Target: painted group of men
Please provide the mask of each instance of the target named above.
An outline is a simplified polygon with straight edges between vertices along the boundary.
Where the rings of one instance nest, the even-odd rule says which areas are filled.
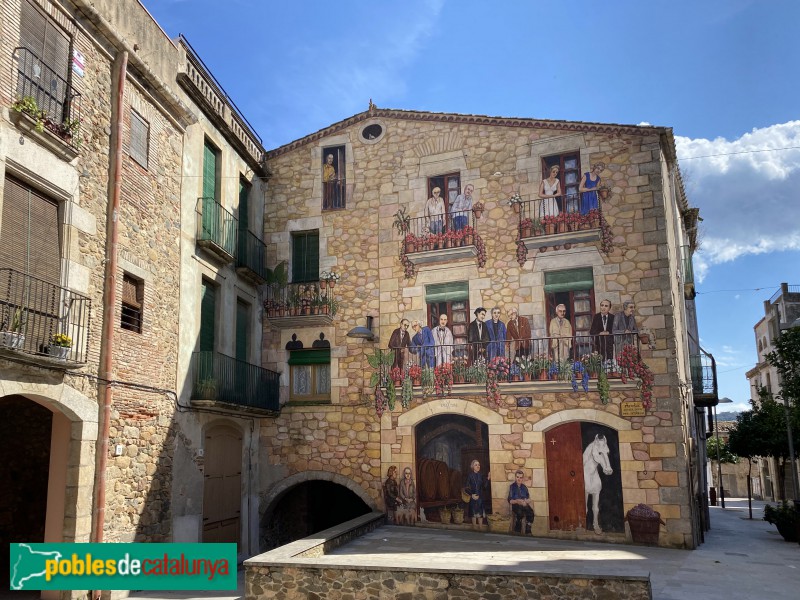
[[[499,356],[505,356],[508,343],[508,357],[530,356],[532,347],[532,333],[529,319],[519,316],[517,308],[511,307],[508,311],[509,319],[507,324],[500,320],[501,310],[496,307],[491,310],[491,318],[486,320],[488,310],[481,306],[474,310],[475,319],[469,324],[467,331],[468,354],[471,362],[483,359],[488,362]],[[408,351],[418,355],[420,367],[432,367],[451,362],[453,350],[454,338],[448,324],[448,314],[440,314],[437,327],[424,326],[417,320],[402,319],[399,328],[392,333],[388,346],[395,351],[393,367],[403,368],[408,362]],[[613,360],[615,347],[617,352],[623,345],[634,344],[638,330],[634,314],[635,302],[625,301],[620,312],[616,314],[611,313],[611,302],[605,299],[600,302],[600,312],[594,315],[589,333],[593,347],[606,361]],[[564,304],[558,304],[555,308],[555,315],[549,323],[549,349],[553,360],[573,359],[574,332]],[[412,332],[408,331],[410,324]]]

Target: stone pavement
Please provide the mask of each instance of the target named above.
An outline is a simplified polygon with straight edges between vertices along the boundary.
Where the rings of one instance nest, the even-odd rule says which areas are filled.
[[[747,499],[726,499],[726,508],[711,507],[711,530],[706,533],[704,544],[694,551],[666,549],[643,546],[528,538],[450,530],[384,526],[339,548],[329,555],[314,560],[319,563],[432,568],[490,569],[497,568],[510,571],[650,575],[654,600],[731,600],[761,598],[772,600],[794,600],[800,596],[800,545],[784,542],[773,525],[762,521],[764,502],[753,502],[753,521],[748,519]],[[232,600],[243,597],[243,578],[240,572],[239,590],[226,595],[221,592],[138,592],[130,596],[155,600],[181,599]]]

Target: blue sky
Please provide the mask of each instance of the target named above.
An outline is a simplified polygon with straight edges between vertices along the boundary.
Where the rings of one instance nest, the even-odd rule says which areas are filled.
[[[691,203],[702,210],[702,246],[695,259],[701,344],[717,358],[721,395],[735,400],[734,409],[746,409],[749,390],[744,373],[756,363],[753,326],[763,314],[763,304],[783,281],[800,285],[800,79],[797,75],[800,3],[795,0],[717,0],[528,2],[451,0],[300,2],[266,2],[255,0],[142,0],[170,38],[183,33],[258,132],[267,148],[279,146],[366,109],[370,98],[384,108],[669,126],[673,128]]]

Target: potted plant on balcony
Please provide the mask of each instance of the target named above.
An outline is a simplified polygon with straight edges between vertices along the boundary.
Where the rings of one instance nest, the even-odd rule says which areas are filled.
[[[430,367],[423,367],[421,375],[421,386],[423,391],[423,395],[427,396],[434,392],[435,386],[435,377],[434,368]]]
[[[532,218],[524,218],[520,223],[520,236],[523,238],[531,237],[532,229]]]
[[[467,358],[463,356],[460,356],[453,358],[453,379],[454,383],[463,383],[467,380],[467,376],[468,366]]]
[[[521,197],[517,191],[509,198],[507,202],[511,206],[515,213],[519,214],[521,210],[521,205],[523,201]]]
[[[535,370],[535,366],[534,361],[530,356],[525,355],[521,355],[514,360],[519,366],[521,376],[524,381],[530,381],[533,374]]]
[[[422,368],[418,365],[411,365],[408,370],[408,373],[412,381],[412,386],[419,386],[421,382],[422,372]]]
[[[25,332],[27,321],[27,312],[18,306],[11,317],[11,321],[3,331],[0,331],[0,345],[12,349],[20,349],[24,346],[25,338]]]
[[[393,382],[394,382],[395,388],[400,388],[402,384],[403,376],[402,371],[399,367],[395,367],[391,369],[390,376]]]
[[[64,333],[55,333],[51,338],[48,350],[48,354],[59,360],[66,360],[66,358],[72,345],[72,338]]]
[[[552,235],[556,233],[557,227],[557,217],[548,215],[541,219],[541,222],[544,227],[545,233],[547,235]]]
[[[392,225],[397,231],[401,236],[408,233],[410,228],[410,216],[406,212],[405,206],[403,207],[395,213],[394,218]]]
[[[217,398],[218,385],[216,379],[212,377],[208,377],[200,380],[197,384],[195,390],[195,399],[200,400],[216,400]]]
[[[547,380],[549,375],[550,361],[548,357],[544,354],[537,354],[532,357],[533,369],[532,374],[540,380]]]
[[[602,361],[602,356],[596,351],[582,356],[581,360],[590,378],[596,378],[601,369]]]
[[[606,201],[611,197],[611,191],[610,187],[602,183],[597,189],[597,193],[601,200]]]
[[[478,202],[473,205],[473,206],[472,210],[476,218],[476,219],[480,219],[485,208],[483,203],[479,202]]]

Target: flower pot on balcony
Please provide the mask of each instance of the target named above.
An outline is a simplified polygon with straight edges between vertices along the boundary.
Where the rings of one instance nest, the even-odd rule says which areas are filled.
[[[512,204],[513,209],[516,214],[519,214],[521,210],[521,204],[516,202]]]
[[[543,369],[539,374],[538,379],[541,381],[547,381],[549,378],[548,373],[546,369]]]
[[[52,357],[59,360],[66,360],[67,357],[70,351],[70,347],[58,346],[54,346],[52,345],[48,347],[48,354]]]
[[[483,209],[475,208],[473,208],[473,212],[476,218],[476,219],[480,219],[482,215]]]
[[[322,279],[319,283],[320,287],[321,290],[325,290],[327,287],[327,280]]]
[[[531,227],[522,227],[521,230],[521,237],[525,238],[530,237],[531,237]]]
[[[556,233],[556,224],[554,223],[547,223],[545,226],[545,230],[547,235],[552,235]]]
[[[415,241],[411,240],[405,242],[405,252],[408,253],[412,253],[416,251],[416,245]]]
[[[607,188],[601,188],[596,191],[601,199],[604,200],[608,199],[608,198],[610,194],[610,190]]]
[[[650,341],[649,334],[647,333],[639,333],[639,339],[641,344],[645,345],[649,345]]]
[[[333,289],[335,286],[336,281],[332,279],[328,281],[328,285],[330,289]]]
[[[24,345],[26,335],[16,332],[3,331],[5,332],[0,332],[0,346],[12,349],[21,349]]]
[[[471,234],[465,234],[464,239],[466,245],[473,245],[473,235]]]

